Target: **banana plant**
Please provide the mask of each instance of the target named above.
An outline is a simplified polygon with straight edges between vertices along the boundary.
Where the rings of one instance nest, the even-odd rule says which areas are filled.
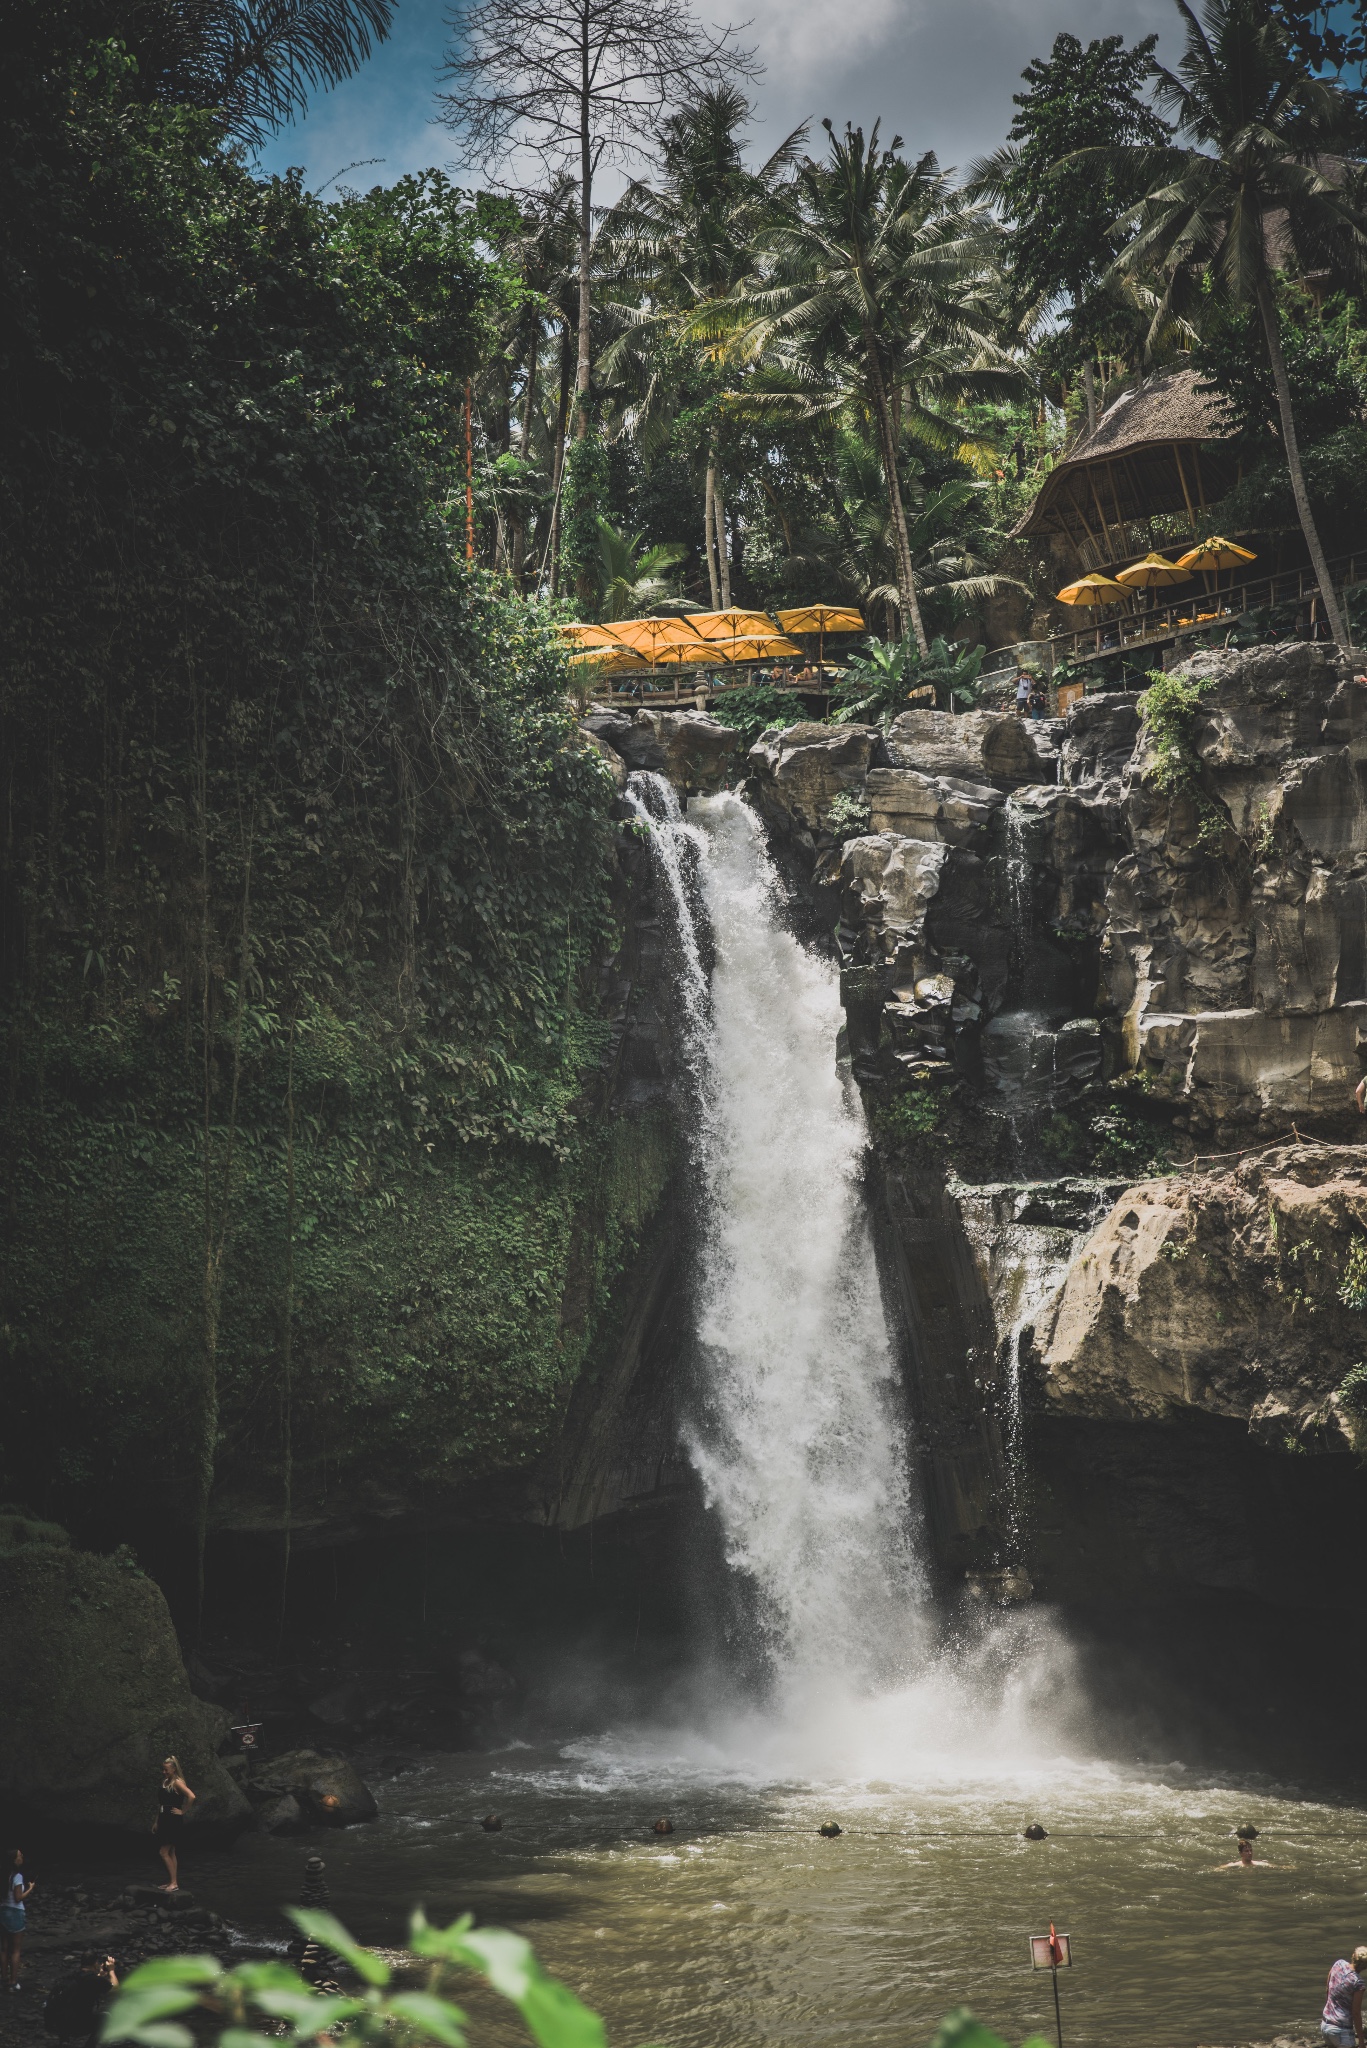
[[[834,722],[849,722],[873,715],[884,728],[905,708],[911,692],[929,685],[934,688],[937,705],[944,709],[969,708],[977,702],[976,682],[986,653],[982,643],[970,650],[952,649],[942,636],[936,636],[923,657],[908,640],[891,646],[873,642],[865,652],[852,656],[847,664],[841,693],[848,700],[834,716]]]

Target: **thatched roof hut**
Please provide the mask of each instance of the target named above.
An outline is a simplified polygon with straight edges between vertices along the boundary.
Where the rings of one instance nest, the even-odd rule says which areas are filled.
[[[1093,432],[1082,436],[1056,465],[1014,532],[1016,536],[1064,537],[1085,567],[1092,568],[1142,552],[1151,542],[1131,529],[1159,515],[1185,514],[1194,534],[1199,514],[1236,481],[1236,462],[1226,440],[1229,431],[1219,399],[1197,389],[1199,372],[1187,367],[1154,376],[1140,386],[1123,391],[1106,409]]]

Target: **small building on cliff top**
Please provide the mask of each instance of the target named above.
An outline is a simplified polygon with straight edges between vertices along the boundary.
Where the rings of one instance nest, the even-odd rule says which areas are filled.
[[[1148,522],[1180,514],[1194,539],[1202,513],[1229,490],[1237,478],[1237,466],[1219,399],[1198,389],[1199,373],[1189,367],[1158,374],[1122,393],[1105,409],[1095,429],[1075,442],[1050,473],[1030,507],[1013,531],[1013,537],[1050,540],[1061,557],[1074,559],[1083,572],[1118,565],[1148,551],[1156,543]]]

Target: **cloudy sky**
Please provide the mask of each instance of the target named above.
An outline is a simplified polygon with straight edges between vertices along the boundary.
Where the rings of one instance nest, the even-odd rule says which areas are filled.
[[[886,135],[899,130],[911,151],[934,148],[946,165],[963,165],[1004,138],[1022,67],[1065,28],[1085,39],[1119,31],[1130,41],[1155,29],[1170,43],[1176,14],[1170,0],[839,0],[741,0],[734,18],[750,21],[743,40],[755,45],[766,70],[754,90],[758,113],[753,145],[764,155],[806,117],[869,122],[881,114]],[[302,165],[314,189],[360,159],[380,159],[342,180],[360,187],[434,164],[461,175],[450,134],[433,120],[436,74],[449,38],[446,0],[398,0],[394,33],[358,76],[317,99],[306,118],[277,137],[262,154],[263,169]],[[704,0],[698,11],[708,19],[713,7]]]

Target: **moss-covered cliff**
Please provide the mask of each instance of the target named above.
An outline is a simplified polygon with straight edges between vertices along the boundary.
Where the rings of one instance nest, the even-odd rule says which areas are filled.
[[[6,764],[0,857],[5,1269],[0,1307],[1,1484],[90,1537],[192,1557],[216,1526],[307,1527],[406,1505],[490,1471],[528,1467],[545,1447],[599,1324],[609,1284],[659,1206],[670,1139],[648,1116],[620,1116],[612,1090],[618,993],[602,976],[633,916],[610,762],[577,731],[549,619],[467,565],[461,540],[459,393],[517,290],[482,241],[478,209],[436,177],[324,205],[291,180],[256,181],[205,116],[149,102],[118,48],[73,49],[35,23],[0,111],[0,235],[12,297],[1,362],[14,430],[0,449],[0,756]]]

